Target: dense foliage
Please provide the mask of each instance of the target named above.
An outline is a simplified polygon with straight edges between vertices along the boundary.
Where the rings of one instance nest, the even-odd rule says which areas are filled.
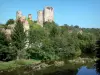
[[[98,38],[100,38],[100,33],[99,35],[100,29],[88,28],[80,28],[78,25],[74,26],[70,26],[66,24],[65,24],[62,26],[57,25],[55,22],[50,23],[48,22],[44,23],[44,28],[36,24],[38,23],[28,20],[29,24],[30,24],[30,28],[27,36],[24,30],[23,25],[22,23],[18,21],[15,26],[14,31],[13,31],[11,36],[12,40],[8,42],[6,39],[5,35],[1,32],[0,33],[0,60],[3,60],[9,56],[10,60],[22,58],[33,59],[48,60],[52,60],[65,59],[77,57],[86,54],[95,54],[94,50],[95,48],[95,43]]]
[[[0,32],[0,61],[6,61],[13,60],[15,56],[15,50],[12,50],[14,49],[10,46],[10,42],[6,39],[6,35],[4,33]]]
[[[95,48],[96,52],[96,55],[99,59],[100,57],[100,41],[99,39],[96,43],[96,50]]]
[[[14,20],[13,19],[9,19],[6,23],[6,25],[14,24]]]

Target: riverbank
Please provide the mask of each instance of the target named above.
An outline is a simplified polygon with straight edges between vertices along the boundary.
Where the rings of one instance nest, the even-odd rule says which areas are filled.
[[[79,63],[83,64],[88,63],[86,62],[90,63],[88,62],[94,62],[98,59],[94,58],[80,58],[79,56],[79,58],[68,60],[66,61],[68,62],[62,61],[54,61],[54,62],[50,64],[43,62],[40,61],[42,60],[30,60],[32,59],[28,60],[23,59],[21,60],[17,60],[6,62],[0,62],[0,68],[1,72],[3,70],[13,70],[17,68],[19,68],[23,66],[29,66],[33,68],[33,70],[40,70],[44,68],[48,67],[52,65],[60,67],[61,66],[65,65],[65,63],[68,63],[81,64]]]
[[[15,60],[7,62],[2,62],[1,60],[0,65],[0,70],[10,70],[8,69],[12,70],[16,68],[18,68],[22,66],[29,65],[35,64],[33,65],[40,63],[42,61],[38,60],[30,60],[32,59],[28,60],[22,59],[20,60]]]

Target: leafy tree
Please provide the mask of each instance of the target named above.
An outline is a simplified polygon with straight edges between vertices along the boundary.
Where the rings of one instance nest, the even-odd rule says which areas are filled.
[[[34,21],[34,23],[37,23],[37,21]]]
[[[73,26],[76,28],[81,28],[77,25]]]
[[[28,22],[31,27],[34,23],[34,21],[33,21],[29,19],[28,18]]]
[[[30,45],[34,44],[35,45],[41,43],[41,42],[45,37],[44,27],[43,29],[42,27],[38,25],[34,25],[30,28],[29,33],[29,41]]]
[[[41,58],[42,60],[41,54],[42,54],[44,53],[40,53],[44,51],[41,50],[41,47],[43,43],[42,43],[46,36],[45,37],[45,33],[44,28],[43,28],[40,26],[34,23],[30,28],[29,33],[29,49],[27,50],[29,58],[33,58],[40,59]]]
[[[17,21],[11,36],[12,40],[12,46],[14,46],[15,47],[17,51],[16,50],[17,54],[16,52],[17,56],[17,60],[18,59],[24,58],[24,54],[26,51],[25,52],[26,42],[26,35],[24,31],[23,25],[19,19],[18,21]]]
[[[8,51],[7,52],[8,40],[7,42],[6,37],[4,33],[0,32],[0,60],[6,60],[7,59],[7,55]]]
[[[95,43],[96,39],[94,35],[92,34],[83,33],[82,35],[80,34],[78,34],[78,39],[80,43],[80,47],[82,51],[82,53],[89,54],[90,54],[94,53]]]

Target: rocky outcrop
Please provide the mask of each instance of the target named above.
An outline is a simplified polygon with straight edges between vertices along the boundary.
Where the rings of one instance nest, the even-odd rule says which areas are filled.
[[[59,67],[64,65],[65,64],[64,61],[55,61],[54,64],[55,66]]]

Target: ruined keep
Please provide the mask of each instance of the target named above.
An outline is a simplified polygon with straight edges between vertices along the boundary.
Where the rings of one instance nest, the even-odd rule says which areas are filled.
[[[38,13],[37,21],[39,25],[43,25],[44,22],[53,22],[54,20],[54,9],[52,7],[46,6],[48,7],[45,7],[43,11],[38,11],[37,15]]]
[[[16,14],[16,21],[19,20],[23,23],[24,31],[30,30],[29,29],[29,25],[27,20],[26,17],[27,16],[23,16],[21,11],[17,11]],[[30,15],[29,14],[29,16],[30,16]]]
[[[37,13],[37,24],[43,27],[43,23],[46,22],[53,22],[54,20],[54,11],[53,7],[50,7],[49,6],[45,7],[43,10],[39,10]],[[28,30],[29,29],[29,25],[27,20],[25,16],[24,17],[21,11],[17,11],[16,14],[16,20],[20,19],[23,24],[25,28],[25,30]],[[31,20],[32,20],[32,14],[28,14],[28,19]]]
[[[32,14],[28,14],[28,19],[31,20],[32,20]]]
[[[22,12],[20,10],[16,12],[16,20],[22,17]]]
[[[43,11],[41,10],[37,12],[38,16],[37,17],[37,23],[43,27]]]
[[[54,9],[51,7],[45,7],[43,11],[44,13],[44,14],[43,18],[44,22],[50,22],[54,21]]]

